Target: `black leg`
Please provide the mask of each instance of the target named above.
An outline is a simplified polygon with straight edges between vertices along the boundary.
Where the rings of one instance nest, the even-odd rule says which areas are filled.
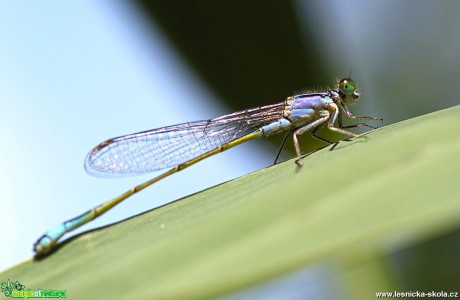
[[[279,149],[276,157],[274,162],[274,166],[276,164],[286,144],[288,138],[293,132],[293,130],[292,130],[288,132],[284,137],[281,145]]]
[[[377,129],[378,128],[365,123],[357,123],[359,124],[355,124],[341,127],[342,128],[353,128],[364,127],[368,127],[373,129]]]
[[[332,144],[335,143],[327,139],[317,135],[317,133],[324,125],[324,123],[323,123],[312,130],[311,135],[315,138],[322,141],[328,143],[328,144]]]

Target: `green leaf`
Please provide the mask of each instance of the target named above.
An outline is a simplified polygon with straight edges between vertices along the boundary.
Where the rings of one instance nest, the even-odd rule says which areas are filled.
[[[206,298],[234,292],[322,261],[331,261],[345,269],[359,268],[345,276],[361,280],[360,284],[366,285],[366,269],[378,269],[382,256],[457,229],[460,223],[460,204],[457,184],[460,165],[460,106],[451,108],[372,131],[364,138],[343,141],[334,146],[323,149],[305,158],[303,168],[296,167],[293,160],[270,167],[212,188],[112,226],[83,234],[65,244],[56,252],[42,260],[25,262],[1,274],[0,279],[18,280],[29,289],[66,289],[70,299],[131,298]],[[392,286],[391,281],[367,279],[373,290]]]

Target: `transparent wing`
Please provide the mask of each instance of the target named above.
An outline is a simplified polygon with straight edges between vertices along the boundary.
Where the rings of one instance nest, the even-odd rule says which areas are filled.
[[[194,158],[231,141],[246,135],[265,125],[277,120],[283,116],[285,102],[246,110],[207,120],[184,123],[155,129],[123,136],[110,139],[103,142],[90,151],[85,160],[85,169],[89,174],[97,176],[116,176],[137,175],[175,166]]]

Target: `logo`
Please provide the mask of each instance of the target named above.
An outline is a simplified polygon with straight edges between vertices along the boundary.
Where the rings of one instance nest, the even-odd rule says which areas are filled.
[[[47,290],[39,289],[37,290],[25,289],[25,285],[22,285],[19,281],[11,282],[8,278],[8,282],[2,282],[0,285],[2,293],[7,297],[28,299],[29,298],[66,298],[67,294],[66,290]]]

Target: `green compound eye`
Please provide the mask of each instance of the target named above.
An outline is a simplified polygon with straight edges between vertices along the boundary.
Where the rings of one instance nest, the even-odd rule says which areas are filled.
[[[356,91],[357,85],[353,80],[349,78],[345,78],[345,79],[340,80],[339,84],[339,88],[340,92],[346,96],[351,96]]]

